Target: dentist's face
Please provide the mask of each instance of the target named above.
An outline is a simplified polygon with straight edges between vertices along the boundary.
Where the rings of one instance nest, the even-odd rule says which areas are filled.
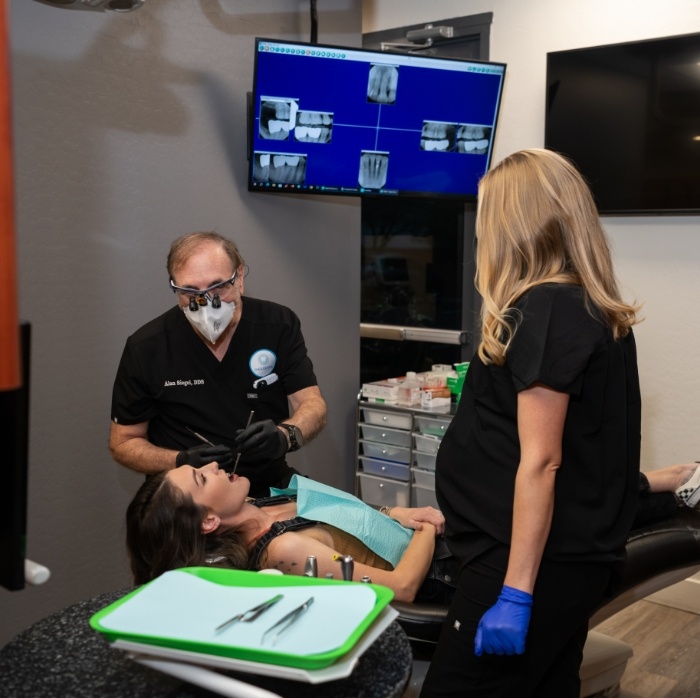
[[[215,290],[222,302],[229,303],[235,303],[235,309],[233,317],[229,325],[229,332],[235,328],[240,320],[242,309],[241,299],[244,292],[244,267],[233,270],[231,261],[225,250],[219,245],[212,243],[205,243],[198,247],[187,259],[183,264],[173,269],[173,284],[178,287],[193,290],[192,294],[180,292],[176,294],[180,307],[187,308],[195,291],[204,291],[218,284],[224,284]],[[232,283],[226,283],[234,274],[237,270],[235,278]]]

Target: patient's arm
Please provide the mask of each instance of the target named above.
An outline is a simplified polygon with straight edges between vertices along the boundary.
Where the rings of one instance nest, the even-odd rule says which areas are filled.
[[[409,602],[413,601],[429,569],[434,549],[436,528],[428,523],[424,523],[422,530],[415,532],[401,560],[394,570],[388,571],[357,562],[354,565],[353,580],[358,581],[367,576],[375,583],[390,587],[394,592],[396,600]],[[319,577],[325,577],[329,572],[337,579],[341,579],[340,566],[337,557],[344,554],[319,541],[300,532],[288,532],[270,541],[267,551],[266,566],[279,569],[287,574],[302,575],[307,557],[311,555],[316,557]]]

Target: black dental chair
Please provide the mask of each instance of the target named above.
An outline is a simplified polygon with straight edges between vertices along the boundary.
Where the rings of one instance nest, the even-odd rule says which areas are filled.
[[[627,558],[617,594],[596,610],[590,621],[590,630],[581,671],[583,685],[581,696],[592,696],[603,689],[605,682],[619,680],[627,660],[632,654],[631,648],[626,644],[592,631],[595,626],[639,600],[687,578],[700,570],[700,511],[679,507],[673,517],[655,522],[634,530],[629,534],[626,546]],[[410,638],[415,659],[429,661],[440,634],[442,625],[447,613],[447,607],[443,605],[393,602],[400,615],[398,621]]]

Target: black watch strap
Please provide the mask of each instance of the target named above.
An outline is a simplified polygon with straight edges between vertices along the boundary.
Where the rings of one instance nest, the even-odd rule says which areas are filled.
[[[300,429],[295,425],[287,423],[280,423],[278,426],[286,430],[289,435],[290,446],[288,451],[293,452],[299,450],[303,445],[303,436]]]

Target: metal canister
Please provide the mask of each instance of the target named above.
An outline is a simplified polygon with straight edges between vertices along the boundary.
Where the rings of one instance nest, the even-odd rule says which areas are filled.
[[[312,577],[318,577],[318,569],[316,557],[312,555],[307,557],[304,569],[303,576]]]
[[[339,558],[343,580],[348,581],[352,581],[353,577],[354,567],[354,561],[351,555],[346,555]]]

